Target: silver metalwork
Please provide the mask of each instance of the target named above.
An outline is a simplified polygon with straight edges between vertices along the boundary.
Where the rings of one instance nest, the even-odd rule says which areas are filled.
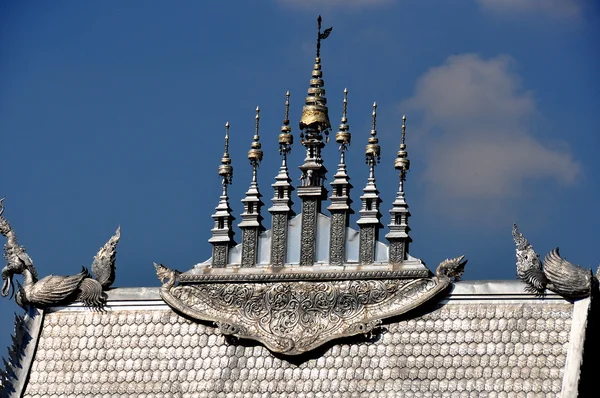
[[[224,153],[218,170],[218,174],[222,179],[222,191],[219,202],[212,216],[214,220],[214,226],[212,230],[212,237],[208,240],[213,246],[212,267],[225,267],[228,263],[229,251],[230,247],[236,244],[233,238],[234,234],[232,227],[232,223],[235,218],[232,214],[232,210],[229,204],[229,199],[227,189],[232,182],[233,174],[233,168],[231,165],[231,159],[229,155],[229,122],[225,123],[225,144]]]
[[[162,265],[155,265],[158,277],[163,283],[160,293],[164,301],[174,309],[195,319],[215,322],[221,333],[259,341],[273,351],[290,355],[296,355],[316,348],[330,340],[369,332],[384,319],[404,313],[428,301],[449,286],[452,278],[458,278],[464,268],[461,256],[453,262],[448,260],[440,265],[436,277],[409,279],[354,280],[314,282],[305,281],[268,283],[202,283],[191,284],[179,283],[181,274]]]
[[[381,201],[378,190],[376,186],[374,170],[376,165],[380,160],[380,148],[378,141],[376,127],[376,114],[377,104],[373,103],[371,136],[368,141],[365,151],[366,162],[369,167],[369,175],[367,184],[363,190],[363,195],[360,197],[362,204],[360,212],[360,217],[357,223],[360,229],[360,260],[361,264],[369,264],[374,262],[375,254],[375,244],[379,238],[379,230],[382,226],[380,221],[381,215],[379,208]]]
[[[295,189],[291,184],[287,164],[287,155],[291,150],[291,146],[293,143],[293,137],[289,123],[290,92],[286,91],[285,116],[279,137],[279,151],[282,158],[282,162],[279,173],[275,178],[276,182],[272,186],[274,190],[273,205],[269,210],[272,215],[272,232],[270,252],[270,263],[274,266],[280,267],[285,265],[287,254],[287,240],[288,222],[295,214],[292,208],[291,192]]]
[[[338,280],[382,279],[397,278],[425,278],[430,276],[431,272],[419,261],[414,259],[404,263],[398,268],[387,265],[375,264],[369,264],[368,268],[358,265],[304,267],[300,266],[292,267],[266,267],[256,268],[246,273],[244,268],[228,268],[219,273],[211,272],[215,269],[206,268],[200,273],[184,273],[178,278],[182,282],[190,283],[207,282],[260,282],[283,281],[305,281]]]
[[[22,393],[26,386],[27,379],[35,354],[38,337],[43,323],[44,311],[30,306],[23,316],[15,315],[14,335],[11,335],[12,345],[8,351],[8,358],[2,358],[3,362],[3,369],[0,367],[0,396],[10,398],[23,396]]]
[[[116,247],[120,238],[120,227],[104,246],[100,250],[95,257],[92,267],[97,273],[93,278],[84,266],[79,274],[68,276],[50,275],[38,280],[38,276],[32,260],[26,253],[24,247],[18,243],[15,233],[9,223],[3,216],[4,210],[3,199],[0,199],[0,233],[8,239],[4,247],[4,257],[7,262],[1,273],[3,281],[1,293],[4,298],[14,291],[13,278],[15,274],[21,274],[23,278],[23,286],[17,280],[18,290],[15,295],[16,302],[24,308],[29,306],[44,307],[75,300],[81,301],[90,307],[99,308],[103,307],[106,301],[104,290],[111,286],[115,276]]]
[[[439,276],[443,275],[452,281],[455,282],[459,281],[462,277],[466,265],[468,260],[466,260],[464,255],[455,258],[447,259],[441,262],[438,266],[436,270],[436,275]]]
[[[405,260],[408,253],[409,245],[412,240],[409,235],[408,219],[410,215],[405,197],[404,186],[406,179],[406,175],[410,166],[410,162],[406,148],[405,140],[406,128],[406,116],[402,116],[402,131],[400,149],[395,160],[395,169],[399,171],[400,177],[398,192],[390,210],[391,220],[388,226],[390,231],[385,235],[390,243],[389,256],[391,263],[396,264],[402,263]]]
[[[359,254],[359,260],[360,264],[371,264],[374,262],[375,254],[376,231],[375,226],[366,224],[367,225],[361,225],[360,231]]]
[[[346,261],[345,245],[346,237],[346,232],[349,222],[349,216],[354,213],[351,207],[350,191],[352,187],[349,181],[350,179],[346,170],[345,152],[351,141],[351,135],[347,121],[347,99],[348,89],[344,90],[343,112],[338,133],[336,133],[336,141],[339,145],[340,156],[340,160],[337,171],[331,184],[332,188],[330,199],[331,203],[328,209],[331,214],[330,243],[330,254],[329,263],[332,265],[343,265]]]
[[[244,211],[241,215],[242,221],[239,225],[242,231],[242,267],[252,267],[256,265],[258,248],[258,234],[266,230],[262,224],[263,218],[261,214],[261,209],[264,204],[261,199],[262,195],[260,194],[257,179],[257,169],[262,159],[263,155],[259,138],[259,130],[260,110],[257,106],[255,118],[255,132],[251,148],[248,153],[248,158],[252,167],[252,180],[249,188],[242,202],[244,205]]]
[[[521,280],[527,284],[526,290],[541,296],[545,294],[545,290],[548,289],[559,294],[564,297],[569,298],[580,298],[587,297],[591,294],[592,284],[594,277],[591,271],[569,262],[560,256],[558,247],[551,251],[545,256],[543,264],[539,261],[539,255],[535,252],[534,248],[518,229],[517,225],[513,224],[513,238],[516,244],[517,274]]]
[[[302,224],[300,248],[300,265],[313,265],[315,261],[316,240],[318,205],[317,199],[312,198],[303,198],[302,207]]]
[[[386,321],[366,336],[360,335],[327,344],[305,356],[291,357],[272,353],[262,345],[216,334],[213,326],[176,313],[158,298],[158,289],[121,288],[108,291],[110,305],[102,312],[89,312],[77,304],[47,312],[23,396],[32,398],[104,396],[243,397],[275,396],[280,397],[318,396],[403,397],[423,398],[432,396],[515,397],[527,394],[540,397],[565,397],[562,386],[568,372],[568,359],[571,354],[571,334],[576,327],[574,305],[551,292],[543,300],[524,292],[521,281],[458,282],[441,303]],[[581,359],[581,352],[574,352],[572,357]]]
[[[331,217],[330,237],[329,256],[329,264],[340,266],[346,262],[345,258],[346,232],[348,220],[348,216],[343,212],[332,212]]]

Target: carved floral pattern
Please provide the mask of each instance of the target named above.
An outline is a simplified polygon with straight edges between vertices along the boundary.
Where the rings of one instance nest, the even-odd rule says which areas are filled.
[[[367,226],[361,226],[360,230],[359,253],[359,260],[361,264],[373,264],[375,257],[375,226],[369,225]]]
[[[281,266],[285,265],[286,248],[287,238],[286,240],[287,228],[287,213],[274,213],[272,220],[271,254],[271,264],[274,266]]]
[[[256,265],[257,247],[258,242],[257,240],[258,236],[258,232],[256,228],[244,228],[242,232],[242,250],[241,267],[252,267]]]
[[[312,199],[304,198],[302,205],[302,219],[301,242],[301,252],[300,265],[313,265],[315,257],[315,241],[317,209],[316,199]]]
[[[405,244],[403,241],[395,239],[396,240],[390,240],[389,251],[389,262],[393,264],[397,264],[403,262],[405,258]]]
[[[341,212],[333,212],[331,216],[330,249],[330,256],[329,263],[332,265],[343,265],[345,258],[345,250],[346,214]]]
[[[381,319],[401,314],[424,303],[448,286],[449,279],[433,277],[418,279],[372,280],[313,282],[183,284],[178,286],[166,284],[161,288],[161,295],[168,304],[179,311],[196,319],[214,321],[222,333],[260,341],[273,351],[294,355],[311,350],[332,339],[368,332],[380,323]]]
[[[213,247],[213,257],[212,266],[221,268],[226,266],[228,262],[228,248],[226,244],[214,244]]]

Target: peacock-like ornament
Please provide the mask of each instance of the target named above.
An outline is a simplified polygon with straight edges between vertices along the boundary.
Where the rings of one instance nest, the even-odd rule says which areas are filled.
[[[106,293],[103,292],[111,286],[115,278],[116,247],[120,238],[120,227],[95,256],[92,265],[93,277],[84,266],[79,274],[64,276],[50,275],[38,280],[38,275],[32,260],[26,252],[26,248],[19,244],[16,235],[9,222],[3,217],[4,209],[3,199],[0,199],[0,233],[7,239],[4,249],[4,258],[7,263],[1,271],[1,276],[3,281],[1,294],[5,297],[15,292],[13,281],[15,274],[23,275],[23,282],[22,286],[17,280],[17,290],[15,296],[15,301],[24,308],[31,306],[41,308],[76,301],[82,301],[87,307],[102,308],[106,302]]]
[[[512,233],[516,245],[517,275],[526,285],[525,290],[540,297],[544,296],[547,289],[569,299],[585,298],[589,296],[595,281],[592,271],[571,263],[559,255],[559,249],[555,248],[546,255],[542,263],[532,245],[519,230],[516,224],[514,224]]]

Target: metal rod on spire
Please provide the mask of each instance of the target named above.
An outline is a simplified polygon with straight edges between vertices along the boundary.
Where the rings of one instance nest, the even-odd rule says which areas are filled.
[[[322,17],[319,15],[317,20],[318,24],[318,34],[317,45],[317,49],[316,58],[320,57],[320,52],[321,40],[323,40],[327,38],[330,34],[333,28],[333,27],[326,29],[322,34],[321,31]]]

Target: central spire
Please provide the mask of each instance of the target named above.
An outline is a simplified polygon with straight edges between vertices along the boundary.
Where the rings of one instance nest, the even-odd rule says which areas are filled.
[[[308,91],[308,95],[305,100],[305,104],[299,124],[300,129],[320,134],[322,132],[328,133],[328,129],[331,127],[328,115],[327,101],[325,95],[324,82],[322,78],[320,51],[321,41],[327,38],[332,30],[332,26],[321,33],[321,23],[322,19],[319,15],[318,23],[317,53]],[[306,139],[316,138],[311,136]]]
[[[318,23],[317,54],[304,107],[299,125],[301,130],[300,135],[301,144],[306,148],[306,156],[303,164],[299,167],[302,173],[301,179],[302,183],[298,190],[298,195],[302,201],[302,218],[300,260],[300,265],[313,265],[315,261],[317,235],[316,237],[317,219],[321,211],[322,200],[326,199],[327,191],[324,186],[325,176],[327,171],[323,164],[321,151],[324,146],[323,135],[328,136],[330,127],[327,104],[321,68],[320,51],[321,41],[327,38],[331,32],[332,28],[327,29],[321,33],[321,19],[319,15]]]

